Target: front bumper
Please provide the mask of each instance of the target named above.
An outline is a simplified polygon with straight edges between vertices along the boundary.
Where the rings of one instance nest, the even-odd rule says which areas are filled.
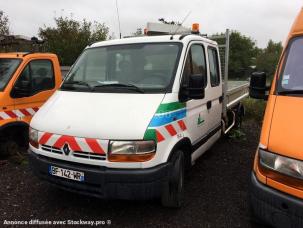
[[[160,196],[162,187],[167,181],[169,177],[170,163],[161,164],[159,166],[147,169],[117,169],[87,165],[77,163],[67,162],[43,156],[36,154],[29,150],[30,165],[35,174],[41,178],[63,189],[100,198],[131,199],[148,199],[155,198]],[[50,175],[48,170],[50,165],[52,165],[63,168],[83,172],[85,173],[85,182],[79,182]]]
[[[253,172],[251,176],[250,193],[250,202],[252,207],[253,213],[257,218],[266,223],[275,227],[288,228],[294,228],[303,227],[303,200],[293,197],[289,195],[276,190],[265,185],[259,182]]]

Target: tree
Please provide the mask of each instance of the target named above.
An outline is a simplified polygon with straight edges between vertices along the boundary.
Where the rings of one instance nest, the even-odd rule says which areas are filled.
[[[256,43],[251,38],[241,34],[240,32],[234,31],[231,33],[230,40],[230,48],[229,71],[229,75],[233,78],[243,78],[245,79],[249,77],[252,70],[252,67],[256,65],[255,61],[256,59],[257,54],[259,53],[259,49],[256,47]]]
[[[64,17],[60,16],[54,18],[56,25],[55,27],[49,27],[39,28],[39,37],[46,41],[46,51],[56,53],[59,57],[60,61],[62,65],[72,65],[76,59],[87,45],[89,45],[97,41],[102,41],[107,39],[109,30],[104,24],[99,23],[95,21],[93,23],[85,20],[81,21],[77,21],[72,18]]]
[[[0,35],[9,35],[10,32],[9,27],[9,21],[8,16],[5,15],[3,11],[0,10]]]
[[[261,51],[257,57],[256,62],[256,67],[258,71],[262,71],[266,72],[269,76],[271,79],[274,75],[282,50],[283,50],[282,43],[280,42],[275,43],[274,41],[270,40],[268,43],[267,47]]]
[[[251,38],[244,35],[237,31],[232,31],[230,37],[230,41],[229,64],[229,77],[233,79],[241,79],[246,80],[249,76],[252,70],[252,66],[255,66],[256,62],[256,57],[260,51],[256,46],[256,43]],[[221,38],[217,38],[216,41],[220,44],[225,44],[225,39]],[[225,34],[222,33],[220,34],[215,34],[215,36],[220,36]],[[220,53],[223,54],[225,53]]]

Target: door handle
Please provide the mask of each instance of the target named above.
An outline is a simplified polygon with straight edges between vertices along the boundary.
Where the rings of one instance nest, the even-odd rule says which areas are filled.
[[[207,108],[208,110],[211,109],[212,105],[212,101],[208,101],[207,104]]]

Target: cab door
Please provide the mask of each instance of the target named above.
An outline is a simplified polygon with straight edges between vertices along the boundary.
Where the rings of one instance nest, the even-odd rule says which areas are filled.
[[[208,45],[207,50],[208,64],[208,68],[210,83],[210,87],[209,87],[207,95],[209,104],[209,120],[208,120],[210,135],[213,135],[218,132],[218,129],[221,129],[221,125],[222,105],[223,98],[222,95],[222,84],[220,73],[220,68],[218,51],[216,47]]]
[[[202,146],[206,142],[208,130],[209,114],[207,107],[207,95],[202,99],[191,99],[186,102],[186,107],[187,111],[186,118],[186,125],[188,126],[187,130],[193,146],[195,150]],[[190,75],[200,75],[204,78],[204,82],[205,88],[201,88],[201,90],[205,89],[205,95],[208,94],[209,86],[208,84],[207,71],[206,52],[204,44],[199,42],[193,42],[189,47],[184,67],[182,78],[182,83],[181,87],[187,87],[188,85]]]
[[[28,62],[23,69],[19,77],[15,82],[10,95],[14,99],[15,113],[17,119],[25,121],[29,123],[32,117],[38,110],[41,105],[52,95],[55,90],[55,79],[53,62],[49,59],[33,59]]]

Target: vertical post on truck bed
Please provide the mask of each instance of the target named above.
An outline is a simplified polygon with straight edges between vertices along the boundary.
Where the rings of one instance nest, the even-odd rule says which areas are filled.
[[[226,40],[225,47],[225,59],[224,63],[225,63],[224,71],[224,75],[223,92],[223,118],[227,118],[227,99],[228,81],[228,74],[229,68],[228,70],[229,60],[229,53],[230,37],[230,33],[229,29],[226,29],[226,33],[225,36]]]

